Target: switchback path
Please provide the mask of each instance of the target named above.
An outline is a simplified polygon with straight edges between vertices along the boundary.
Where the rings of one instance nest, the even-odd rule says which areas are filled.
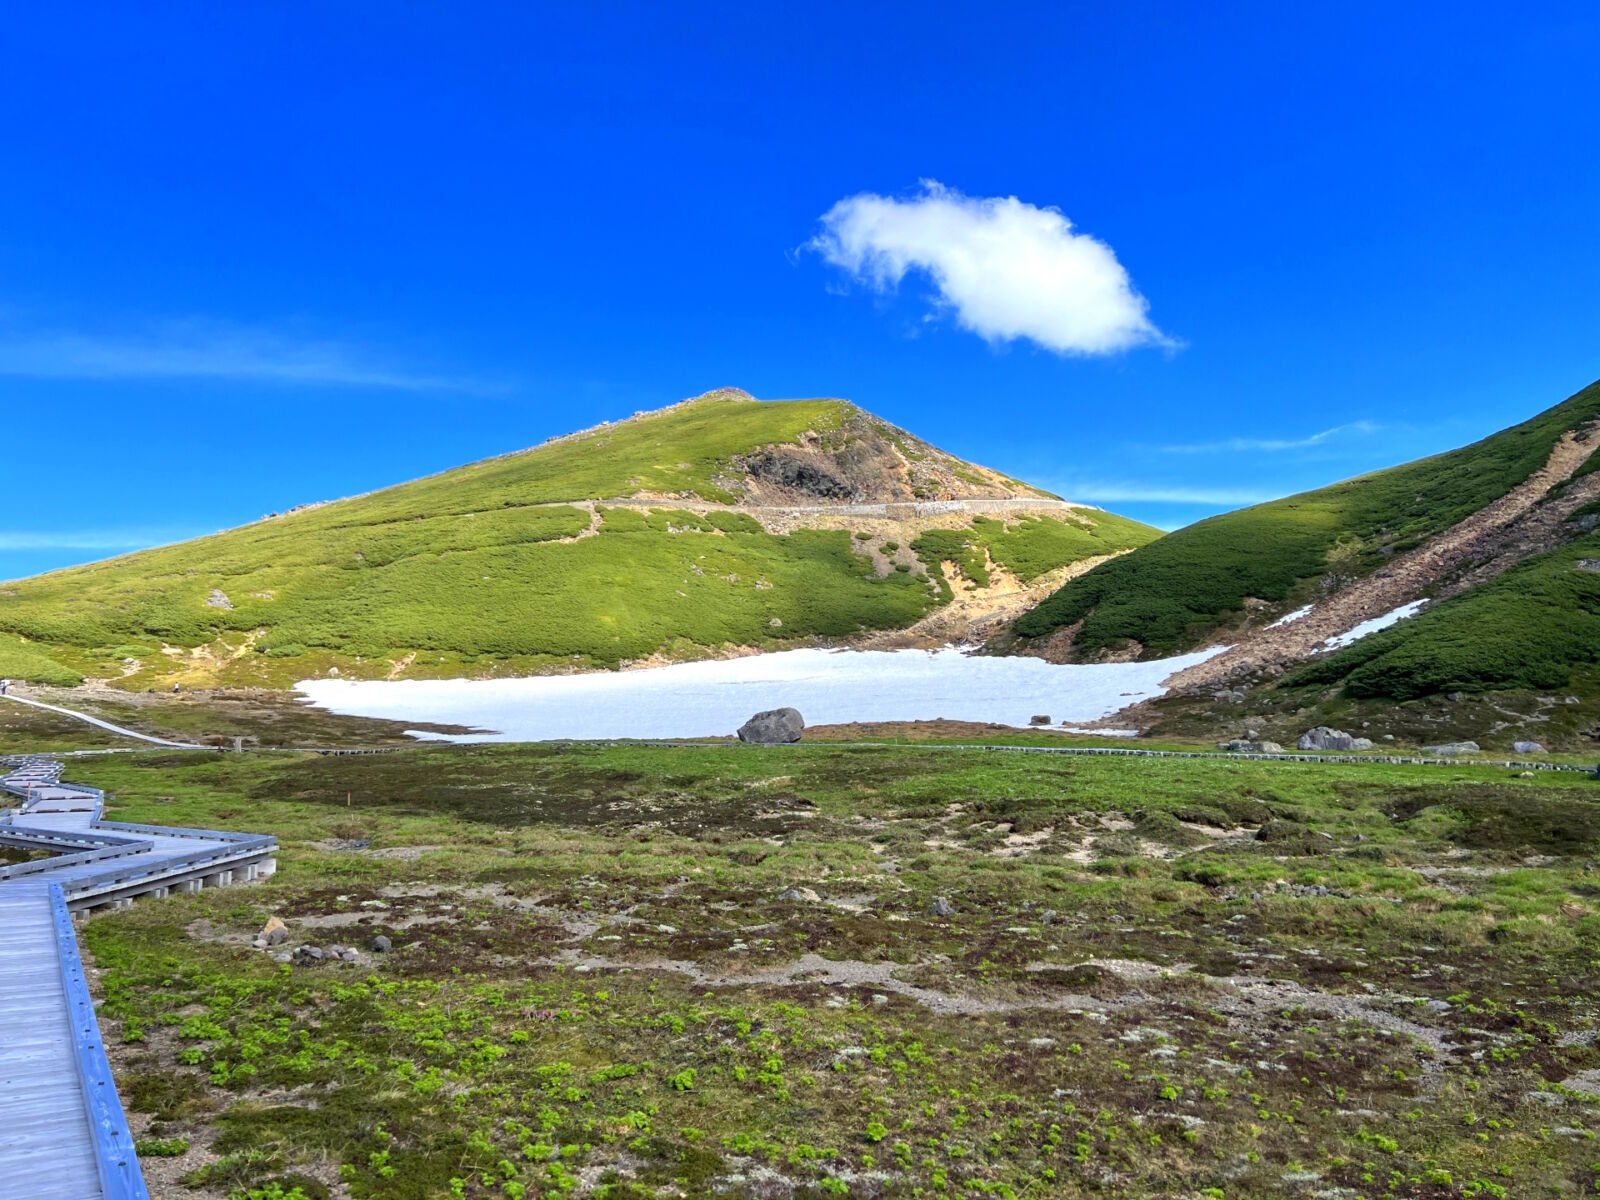
[[[171,748],[196,749],[203,748],[194,744],[174,741],[142,733],[122,727],[85,713],[8,693],[1,698],[40,709],[54,712],[98,727],[122,736],[159,746]]]
[[[0,798],[18,801],[0,812],[0,845],[49,855],[0,867],[0,1021],[6,1033],[0,1039],[0,1193],[37,1200],[149,1200],[100,1034],[98,1021],[77,948],[71,910],[130,905],[136,896],[164,896],[173,890],[191,891],[269,876],[275,868],[276,839],[263,836],[103,821],[104,794],[97,789],[63,782],[61,763],[45,758],[10,759],[0,782]]]

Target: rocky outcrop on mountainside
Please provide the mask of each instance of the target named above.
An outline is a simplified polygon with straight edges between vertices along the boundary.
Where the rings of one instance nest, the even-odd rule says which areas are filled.
[[[741,504],[756,506],[885,503],[963,499],[1048,498],[1047,494],[980,465],[964,462],[862,410],[853,410],[837,429],[804,432],[796,442],[763,447],[733,459],[729,469],[718,475],[717,484],[742,497]]]
[[[1315,750],[1359,750],[1370,749],[1372,745],[1370,739],[1353,736],[1343,731],[1324,726],[1319,726],[1310,730],[1298,739],[1297,748],[1302,751]]]

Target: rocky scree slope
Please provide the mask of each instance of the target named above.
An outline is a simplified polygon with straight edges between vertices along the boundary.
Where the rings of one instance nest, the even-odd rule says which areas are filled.
[[[1173,678],[1174,685],[1197,687],[1255,675],[1277,676],[1288,666],[1322,654],[1328,638],[1415,600],[1434,602],[1423,614],[1319,662],[1313,670],[1324,680],[1354,663],[1366,670],[1355,685],[1374,690],[1389,668],[1365,668],[1381,648],[1394,668],[1396,648],[1430,630],[1431,671],[1408,667],[1392,695],[1415,695],[1420,690],[1501,686],[1518,675],[1502,663],[1511,649],[1492,649],[1487,634],[1500,629],[1524,650],[1536,644],[1545,652],[1539,687],[1557,686],[1584,657],[1564,648],[1593,611],[1582,569],[1564,570],[1559,562],[1583,560],[1599,512],[1600,383],[1519,425],[1452,452],[1203,521],[1084,573],[1014,623],[1015,649],[1078,662],[1110,657],[1156,657],[1223,642],[1230,651]],[[1460,613],[1488,613],[1494,606],[1497,620],[1469,634]],[[1286,622],[1282,618],[1309,605],[1308,614]]]

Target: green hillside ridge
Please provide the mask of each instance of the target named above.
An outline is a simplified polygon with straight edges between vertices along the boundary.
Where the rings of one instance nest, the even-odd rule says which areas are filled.
[[[1071,640],[1071,658],[1087,660],[1137,644],[1141,657],[1159,657],[1194,649],[1242,619],[1250,599],[1266,603],[1259,616],[1274,615],[1307,601],[1328,574],[1350,579],[1370,573],[1394,555],[1420,544],[1509,492],[1543,465],[1561,434],[1600,415],[1599,382],[1532,419],[1463,448],[1312,491],[1204,520],[1102,565],[1073,580],[1014,623],[1014,632],[1025,644],[1050,638],[1081,621]]]
[[[498,507],[629,497],[641,493],[697,497],[710,502],[734,503],[740,498],[714,482],[714,474],[732,458],[762,445],[793,443],[808,429],[825,435],[843,427],[856,408],[841,400],[808,400],[761,403],[729,390],[551,441],[534,449],[489,459],[319,509],[302,518],[308,526],[356,525],[428,515],[479,512]]]
[[[810,503],[1043,494],[983,468],[960,462],[840,400],[758,402],[740,392],[720,393],[361,497],[309,507],[201,539],[0,585],[0,675],[66,685],[94,675],[128,688],[226,683],[279,686],[335,668],[346,677],[485,675],[616,666],[654,656],[690,660],[733,646],[779,648],[910,626],[952,598],[941,545],[886,561],[891,534],[845,527],[768,529],[737,505],[803,501],[808,487],[825,494]],[[1160,535],[1154,529],[1095,510],[1075,509],[974,519],[945,533],[1026,581],[1069,563],[1130,548]],[[633,508],[591,502],[645,497]]]

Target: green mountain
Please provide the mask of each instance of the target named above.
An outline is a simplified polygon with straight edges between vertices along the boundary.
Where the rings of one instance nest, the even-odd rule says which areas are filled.
[[[943,638],[996,614],[1008,619],[1082,565],[1145,544],[1159,532],[1099,510],[1071,505],[988,469],[961,461],[841,400],[762,402],[730,389],[361,497],[308,506],[213,536],[0,586],[0,674],[65,685],[91,675],[124,687],[284,684],[315,673],[384,678],[535,673],[879,637]]]
[[[1294,678],[1300,683],[1344,684],[1353,695],[1407,699],[1435,692],[1564,687],[1586,665],[1600,660],[1600,457],[1591,453],[1600,442],[1599,382],[1529,420],[1461,449],[1196,523],[1077,577],[1014,623],[1015,649],[1083,662],[1107,656],[1158,657],[1223,642],[1235,647],[1213,663],[1177,678],[1180,684],[1281,673],[1285,664],[1315,656]],[[1376,616],[1407,600],[1433,600],[1421,614],[1333,654],[1321,655],[1321,633],[1341,631],[1326,620]],[[1280,619],[1308,604],[1313,615],[1286,625]]]

